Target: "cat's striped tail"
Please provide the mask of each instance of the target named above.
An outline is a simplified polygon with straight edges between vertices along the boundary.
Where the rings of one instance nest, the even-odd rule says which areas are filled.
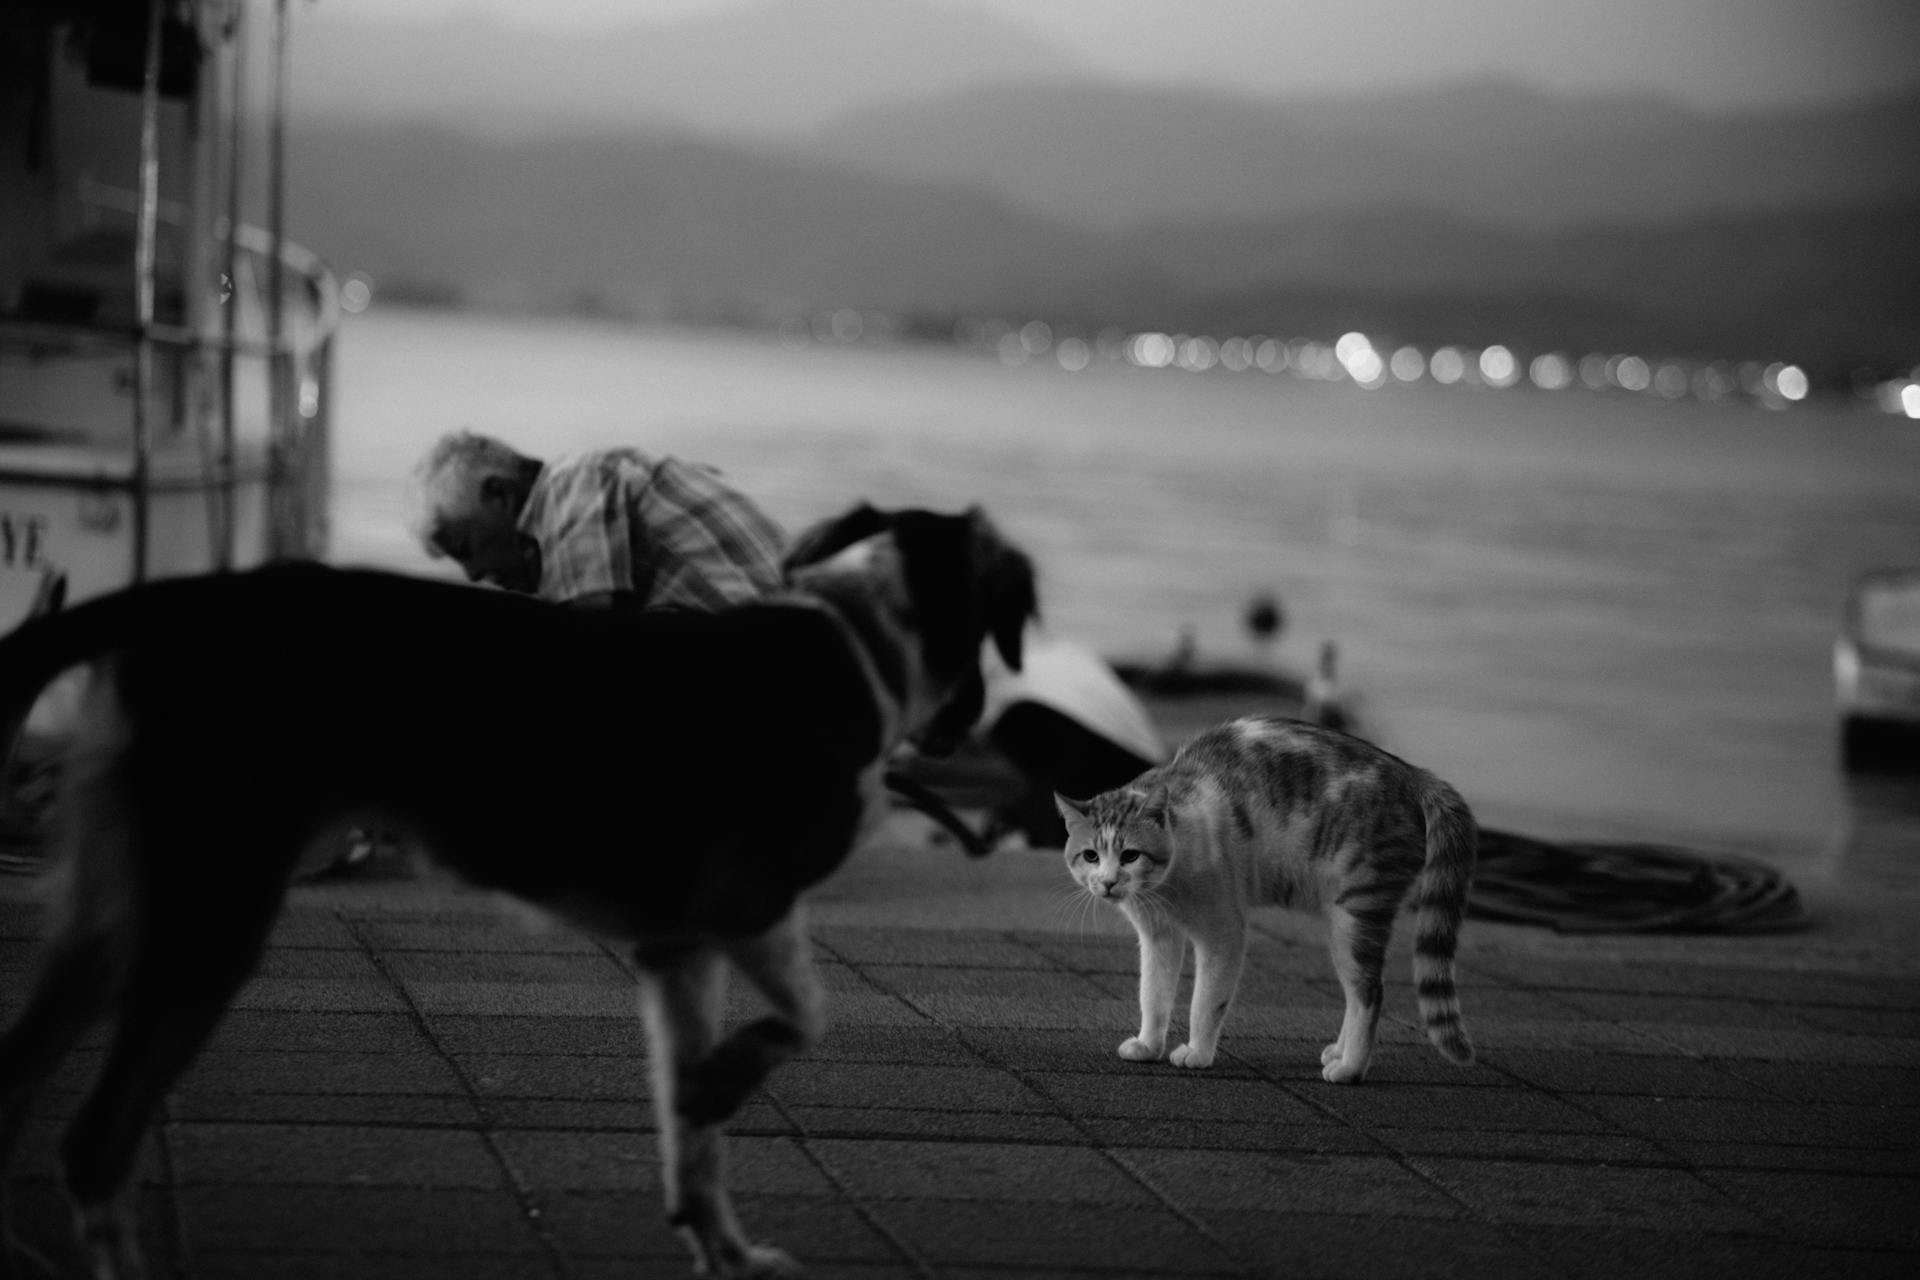
[[[1463,1024],[1452,965],[1477,854],[1477,825],[1465,802],[1454,788],[1431,774],[1423,773],[1419,798],[1426,825],[1426,860],[1413,892],[1416,914],[1413,966],[1419,1008],[1430,1040],[1447,1059],[1462,1065],[1473,1062],[1474,1050]]]

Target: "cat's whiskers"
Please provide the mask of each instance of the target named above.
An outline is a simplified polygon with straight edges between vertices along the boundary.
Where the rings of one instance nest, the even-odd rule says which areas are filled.
[[[1076,882],[1071,887],[1053,891],[1052,913],[1064,927],[1071,931],[1085,932],[1092,917],[1090,895]]]
[[[1094,931],[1101,931],[1110,919],[1109,912],[1115,909],[1117,904],[1110,899],[1106,899],[1091,891],[1082,890],[1082,915],[1086,927]]]

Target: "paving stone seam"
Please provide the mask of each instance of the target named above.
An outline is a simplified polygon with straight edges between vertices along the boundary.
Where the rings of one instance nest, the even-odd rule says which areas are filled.
[[[1117,1155],[1102,1138],[1061,1106],[1049,1092],[1036,1085],[1026,1072],[980,1046],[967,1042],[970,1048],[991,1066],[1019,1081],[1024,1087],[1045,1099],[1056,1117],[1063,1120],[1083,1137],[1080,1144],[1057,1144],[1091,1150],[1123,1177],[1144,1189],[1164,1208],[1191,1230],[1240,1265],[1245,1276],[1256,1277],[1266,1274],[1257,1264],[1243,1259],[1243,1255],[1220,1237],[1200,1219],[1166,1193],[1160,1186]],[[934,1024],[945,1027],[952,1033],[961,1034],[962,1029],[943,1022],[917,1005],[909,996],[896,996]]]
[[[1817,1173],[1851,1177],[1864,1181],[1884,1180],[1911,1181],[1914,1175],[1904,1172],[1886,1172],[1857,1169],[1813,1169],[1798,1163],[1726,1163],[1704,1162],[1667,1151],[1652,1139],[1638,1138],[1667,1156],[1659,1160],[1612,1157],[1601,1161],[1577,1156],[1523,1155],[1499,1152],[1448,1152],[1443,1158],[1464,1163],[1522,1163],[1546,1167],[1605,1168],[1680,1171],[1703,1177],[1708,1174],[1772,1173],[1798,1175]],[[1838,1153],[1855,1152],[1864,1157],[1882,1154],[1881,1149],[1837,1147],[1821,1144],[1767,1143],[1771,1146]],[[1402,1150],[1392,1142],[1393,1128],[1379,1130],[1379,1142],[1396,1151]],[[1408,1159],[1431,1159],[1438,1154],[1432,1151],[1405,1152]],[[1738,1148],[1748,1144],[1726,1143],[1721,1145]]]
[[[897,1234],[872,1208],[865,1197],[857,1195],[819,1154],[803,1126],[789,1116],[800,1136],[795,1141],[803,1155],[834,1188],[838,1199],[850,1209],[870,1231],[885,1241],[895,1252],[898,1258],[925,1280],[937,1280],[937,1271],[921,1254]]]
[[[1833,1099],[1817,1100],[1797,1095],[1757,1077],[1762,1073],[1751,1070],[1752,1065],[1775,1065],[1778,1060],[1748,1060],[1709,1057],[1704,1060],[1718,1070],[1785,1103],[1806,1107],[1820,1106]],[[1804,1064],[1811,1065],[1843,1066],[1846,1064]]]
[[[1646,1141],[1678,1167],[1698,1175],[1703,1165],[1667,1145],[1674,1140],[1654,1133],[1640,1133],[1622,1126],[1613,1118],[1576,1100],[1581,1096],[1531,1082],[1490,1062],[1483,1064],[1513,1080],[1524,1089],[1550,1097],[1609,1126],[1605,1133]],[[1706,1065],[1762,1090],[1776,1100],[1765,1105],[1783,1105],[1802,1110],[1822,1110],[1823,1104],[1806,1102],[1743,1076],[1729,1060],[1716,1058],[1695,1051],[1637,1026],[1631,1026],[1609,1019],[1594,1020],[1661,1045],[1683,1060]],[[1835,1149],[1831,1143],[1804,1143],[1776,1142],[1771,1145],[1819,1150]],[[1666,1167],[1662,1165],[1639,1166],[1636,1162],[1607,1161],[1619,1167]],[[1605,1096],[1655,1098],[1667,1095],[1629,1093]],[[1766,1168],[1770,1166],[1740,1166],[1744,1168]],[[1474,1156],[1460,1158],[1490,1158]]]
[[[523,1222],[532,1230],[555,1275],[564,1280],[571,1274],[570,1262],[538,1197],[498,1140],[493,1110],[457,1058],[446,1050],[434,1034],[425,1015],[402,981],[392,972],[386,960],[344,907],[335,907],[335,915],[404,1005],[417,1030],[461,1087],[479,1118],[478,1136],[502,1174],[518,1206]]]
[[[809,934],[809,942],[816,951],[823,951],[837,963],[844,966],[859,979],[869,992],[902,1004],[924,1020],[926,1025],[940,1028],[950,1036],[958,1038],[957,1029],[930,1015],[907,997],[886,987],[866,972],[866,962],[852,959],[841,952],[835,950],[831,941],[822,939],[816,934]],[[950,965],[927,964],[910,967],[945,969],[954,967]],[[829,996],[828,1009],[830,1018],[832,1000]]]
[[[841,952],[836,950],[831,942],[822,938],[816,931],[808,930],[808,941],[810,949],[816,953],[823,953],[832,962],[848,969],[870,993],[896,998],[895,993],[886,988],[865,971],[867,962],[852,960]],[[939,968],[952,967],[929,964],[915,966],[909,962],[888,961],[898,967],[914,967]],[[830,1018],[832,999],[828,996],[828,1012]]]
[[[1659,1160],[1623,1158],[1611,1158],[1601,1161],[1575,1155],[1522,1155],[1506,1152],[1452,1151],[1445,1153],[1443,1158],[1464,1163],[1512,1164],[1520,1163],[1550,1167],[1594,1168],[1599,1165],[1610,1168],[1688,1171],[1690,1166],[1684,1161],[1672,1156]],[[1396,1144],[1392,1135],[1401,1131],[1398,1127],[1383,1127],[1373,1134],[1382,1147],[1409,1161],[1434,1158],[1438,1153],[1431,1151],[1409,1150]],[[1520,1133],[1537,1131],[1514,1131]]]
[[[1718,1228],[1709,1231],[1683,1230],[1665,1230],[1655,1227],[1637,1227],[1631,1229],[1664,1236],[1690,1236],[1703,1235],[1721,1239],[1778,1242],[1784,1240],[1797,1244],[1806,1243],[1790,1237],[1766,1218],[1691,1169],[1668,1170],[1685,1175],[1711,1195],[1712,1199],[1758,1224],[1760,1231]],[[1534,1254],[1543,1262],[1551,1264],[1560,1261],[1532,1247],[1528,1237],[1540,1233],[1531,1230],[1517,1242]],[[1453,1156],[1438,1157],[1426,1156],[1415,1159],[1460,1159]],[[1516,1222],[1510,1226],[1516,1230],[1528,1224]],[[1598,1225],[1611,1228],[1619,1224],[1607,1223]],[[1609,1163],[1601,1168],[1618,1167]]]
[[[833,1186],[838,1197],[871,1231],[882,1239],[923,1280],[937,1280],[937,1273],[928,1261],[888,1226],[863,1198],[855,1193],[821,1156],[814,1146],[808,1126],[780,1099],[771,1091],[763,1088],[761,1092],[795,1135],[794,1140],[805,1159]]]
[[[1577,1100],[1581,1095],[1520,1081],[1521,1087],[1532,1093],[1550,1098],[1555,1102],[1601,1123],[1605,1127],[1597,1132],[1601,1136],[1644,1140],[1669,1159],[1686,1169],[1690,1163],[1666,1147],[1658,1136],[1638,1133],[1626,1127],[1613,1118]]]
[[[1665,1159],[1657,1163],[1614,1159],[1604,1162],[1609,1166],[1627,1168],[1677,1168],[1698,1176],[1699,1168],[1696,1162],[1670,1147],[1671,1138],[1664,1139],[1657,1134],[1637,1132],[1622,1125],[1612,1117],[1577,1100],[1584,1095],[1533,1083],[1491,1063],[1484,1064],[1512,1080],[1522,1089],[1532,1094],[1544,1096],[1600,1122],[1606,1127],[1598,1132],[1598,1136],[1644,1141]],[[1529,1163],[1591,1165],[1592,1161],[1539,1159],[1528,1158]],[[1515,1158],[1511,1156],[1491,1156],[1463,1153],[1449,1158],[1491,1160]],[[1707,1063],[1706,1058],[1682,1052],[1681,1057]],[[1605,1095],[1607,1096],[1632,1097],[1657,1097],[1650,1094]]]
[[[1483,1215],[1435,1174],[1422,1167],[1419,1159],[1390,1147],[1354,1120],[1315,1098],[1309,1089],[1296,1088],[1288,1081],[1277,1078],[1266,1068],[1255,1062],[1244,1060],[1258,1074],[1302,1102],[1326,1115],[1336,1123],[1379,1145],[1388,1152],[1388,1158],[1458,1208],[1459,1219],[1488,1227],[1510,1246],[1543,1265],[1552,1266],[1554,1260],[1546,1254],[1529,1234],[1520,1229],[1520,1224],[1501,1223]],[[1517,1082],[1523,1088],[1530,1088],[1523,1082]]]
[[[1587,1018],[1588,1023],[1608,1027],[1659,1048],[1664,1054],[1674,1054],[1691,1061],[1707,1061],[1707,1056],[1648,1031],[1643,1024],[1632,1024],[1606,1019]]]
[[[1659,1034],[1655,1031],[1647,1029],[1647,1024],[1628,1025],[1610,1020],[1609,1024],[1652,1041],[1678,1055],[1691,1061],[1706,1062],[1711,1060],[1710,1056],[1692,1049],[1679,1041]]]
[[[1724,1166],[1704,1164],[1672,1146],[1675,1142],[1698,1144],[1701,1139],[1638,1131],[1624,1126],[1610,1116],[1578,1101],[1587,1094],[1559,1090],[1522,1081],[1521,1086],[1596,1119],[1610,1127],[1595,1135],[1642,1141],[1666,1158],[1661,1163],[1612,1158],[1603,1163],[1616,1168],[1677,1168],[1700,1178],[1703,1172]],[[1833,1142],[1792,1142],[1772,1136],[1765,1146],[1811,1151],[1838,1151],[1855,1150],[1865,1153],[1879,1152],[1882,1148],[1841,1146]],[[1788,1097],[1757,1104],[1801,1113],[1824,1111],[1823,1104],[1799,1102]],[[1798,1165],[1741,1165],[1725,1167],[1728,1171],[1783,1172],[1805,1172]],[[1528,1163],[1592,1166],[1590,1160],[1525,1157]],[[1464,1160],[1513,1160],[1513,1156],[1460,1153],[1449,1157]],[[1590,1095],[1594,1096],[1661,1100],[1667,1095],[1645,1094]],[[1727,1101],[1720,1099],[1682,1099],[1678,1101]],[[1752,1144],[1729,1142],[1724,1145],[1739,1147]],[[1863,1174],[1867,1177],[1899,1175]]]
[[[1714,1175],[1722,1176],[1770,1172],[1766,1170],[1733,1169],[1703,1171],[1695,1175],[1718,1194],[1764,1223],[1778,1236],[1809,1247],[1835,1247],[1835,1241],[1818,1239],[1818,1233],[1797,1232],[1782,1210],[1778,1201],[1768,1200],[1752,1207],[1721,1185]],[[1866,1184],[1893,1182],[1911,1186],[1913,1178],[1832,1170],[1813,1172],[1801,1170],[1784,1171],[1810,1181],[1820,1179],[1845,1180]],[[1862,1249],[1897,1249],[1901,1247],[1867,1245],[1856,1242],[1846,1247]]]

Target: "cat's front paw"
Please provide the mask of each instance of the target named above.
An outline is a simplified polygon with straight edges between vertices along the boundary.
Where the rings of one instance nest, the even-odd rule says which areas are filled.
[[[1214,1063],[1215,1053],[1211,1050],[1204,1051],[1189,1043],[1178,1047],[1170,1054],[1170,1060],[1175,1066],[1190,1069],[1206,1069]]]
[[[1324,1067],[1331,1064],[1343,1056],[1344,1050],[1341,1042],[1337,1041],[1324,1046],[1320,1059]]]
[[[1369,1065],[1365,1062],[1351,1063],[1344,1058],[1336,1057],[1327,1061],[1323,1067],[1323,1078],[1327,1083],[1359,1085],[1364,1079]]]
[[[1157,1061],[1165,1055],[1162,1045],[1152,1043],[1137,1037],[1130,1037],[1119,1045],[1118,1053],[1121,1058],[1131,1061]]]

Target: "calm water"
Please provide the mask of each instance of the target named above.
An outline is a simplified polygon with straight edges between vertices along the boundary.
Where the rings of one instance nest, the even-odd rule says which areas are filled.
[[[1829,651],[1848,580],[1867,567],[1920,561],[1920,424],[1831,406],[1778,413],[1614,396],[1392,387],[1374,392],[1267,375],[1018,368],[947,350],[785,350],[768,335],[655,333],[612,326],[376,310],[348,321],[340,356],[335,559],[435,572],[400,529],[399,481],[435,435],[461,425],[499,435],[538,455],[618,442],[714,462],[792,529],[863,497],[881,504],[983,505],[1040,560],[1048,625],[1118,655],[1157,656],[1190,624],[1205,656],[1247,656],[1239,611],[1254,591],[1277,592],[1289,619],[1275,656],[1304,668],[1324,637],[1340,642],[1343,679],[1381,742],[1452,779],[1490,822],[1554,834],[1702,840],[1769,856],[1813,887],[1850,881],[1913,888],[1920,861],[1920,803],[1905,784],[1848,785],[1836,765]]]

